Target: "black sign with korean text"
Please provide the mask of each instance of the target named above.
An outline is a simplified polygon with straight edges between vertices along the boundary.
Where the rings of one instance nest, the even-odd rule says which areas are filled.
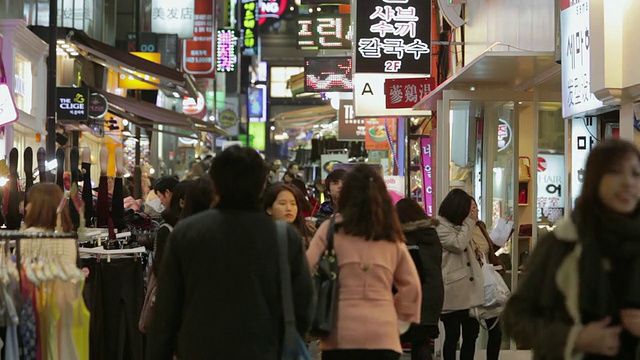
[[[305,92],[349,92],[353,91],[352,68],[352,59],[349,57],[316,57],[312,58],[305,58],[304,75],[305,73]]]
[[[69,87],[57,87],[57,107],[56,112],[58,120],[67,120],[86,121],[88,117],[88,111],[89,93],[88,88],[84,87],[77,88]]]
[[[356,11],[356,34],[354,42],[355,50],[355,72],[370,73],[405,73],[430,74],[431,66],[431,42],[430,38],[431,26],[431,0],[357,0]]]
[[[350,19],[350,15],[346,14],[327,14],[329,15],[306,16],[299,17],[297,20],[297,48],[310,50],[329,49],[351,49],[351,43],[353,36],[353,30]]]
[[[241,7],[241,50],[241,54],[245,56],[252,56],[257,54],[258,34],[258,20],[257,16],[258,12],[258,0],[242,0],[240,5]]]

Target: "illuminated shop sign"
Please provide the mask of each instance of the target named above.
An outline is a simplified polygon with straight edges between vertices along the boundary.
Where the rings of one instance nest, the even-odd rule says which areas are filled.
[[[350,20],[350,16],[345,14],[334,14],[336,15],[305,16],[297,19],[297,48],[302,49],[351,49],[351,42],[353,38],[353,30]]]
[[[436,86],[435,78],[411,78],[407,79],[385,79],[385,88],[386,106],[388,109],[397,108],[411,108],[432,91]]]
[[[86,121],[88,116],[87,106],[89,95],[88,88],[84,87],[77,88],[69,87],[57,87],[57,120],[69,120]]]
[[[155,84],[159,84],[160,80],[157,78],[141,72],[134,72],[135,76],[126,74],[125,72],[119,74],[118,83],[118,87],[125,89],[148,90],[154,90],[158,88]],[[161,62],[161,54],[156,52],[131,52],[131,54],[158,64]],[[138,80],[138,78],[144,79],[146,81]]]
[[[306,58],[304,67],[305,81],[305,92],[349,92],[353,91],[352,68],[352,59],[349,57],[317,57],[313,58]]]
[[[279,20],[283,13],[287,10],[288,6],[288,0],[259,0],[258,5],[259,11],[258,20],[258,24],[261,25],[265,24],[269,19],[275,20]]]
[[[237,61],[237,55],[236,51],[237,41],[235,30],[218,30],[216,40],[217,45],[216,50],[216,70],[219,72],[234,72]]]
[[[216,66],[214,62],[214,49],[215,43],[213,38],[214,34],[214,27],[213,2],[210,0],[196,0],[195,4],[193,30],[193,39],[184,41],[183,52],[183,65],[184,71],[197,77],[209,78],[213,78],[215,75]]]
[[[431,21],[431,1],[417,0],[357,0],[356,16],[355,57],[356,61],[355,72],[374,73],[408,73],[429,74],[431,69],[431,43],[430,39]]]
[[[257,24],[258,26],[257,15],[258,5],[257,0],[242,0],[242,7],[241,11],[242,17],[241,21],[242,37],[241,43],[242,55],[249,56],[256,55],[257,49]]]
[[[151,28],[153,33],[168,33],[177,34],[179,38],[192,38],[194,35],[194,21],[195,17],[194,6],[194,0],[182,0],[178,2],[174,0],[151,0]]]

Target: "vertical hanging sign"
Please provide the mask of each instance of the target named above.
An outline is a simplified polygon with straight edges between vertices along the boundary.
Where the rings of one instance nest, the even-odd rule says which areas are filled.
[[[214,29],[213,2],[210,0],[196,0],[194,11],[194,28],[192,40],[184,40],[183,49],[183,64],[184,72],[191,74],[197,77],[212,78],[215,76],[216,68],[214,50],[215,46],[214,37]]]
[[[423,180],[422,188],[424,205],[426,212],[428,216],[433,216],[433,209],[432,166],[431,145],[431,141],[430,137],[423,137],[420,139],[421,153],[421,160]]]
[[[251,56],[256,55],[257,49],[257,35],[258,27],[257,29],[258,22],[257,18],[258,2],[257,0],[242,0],[241,15],[241,54],[244,56]]]
[[[355,50],[355,72],[376,73],[405,73],[430,74],[431,68],[431,39],[430,35],[431,27],[431,1],[419,0],[356,0],[356,34],[354,42]]]

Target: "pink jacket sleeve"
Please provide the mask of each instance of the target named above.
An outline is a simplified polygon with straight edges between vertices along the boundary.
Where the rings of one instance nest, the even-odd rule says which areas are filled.
[[[394,284],[397,290],[394,300],[396,311],[398,316],[398,320],[415,323],[420,323],[420,311],[422,298],[420,280],[417,271],[409,253],[404,243],[398,243],[398,261],[394,275]]]

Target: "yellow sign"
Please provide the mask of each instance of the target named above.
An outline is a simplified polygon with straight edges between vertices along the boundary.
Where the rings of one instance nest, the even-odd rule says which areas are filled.
[[[123,89],[144,90],[154,90],[159,87],[137,79],[132,75],[130,75],[125,72],[120,72],[118,79],[118,87]],[[137,56],[155,63],[161,63],[161,54],[156,52],[131,52],[130,54]],[[159,84],[160,80],[157,78],[141,72],[134,72],[135,75],[152,83]]]

